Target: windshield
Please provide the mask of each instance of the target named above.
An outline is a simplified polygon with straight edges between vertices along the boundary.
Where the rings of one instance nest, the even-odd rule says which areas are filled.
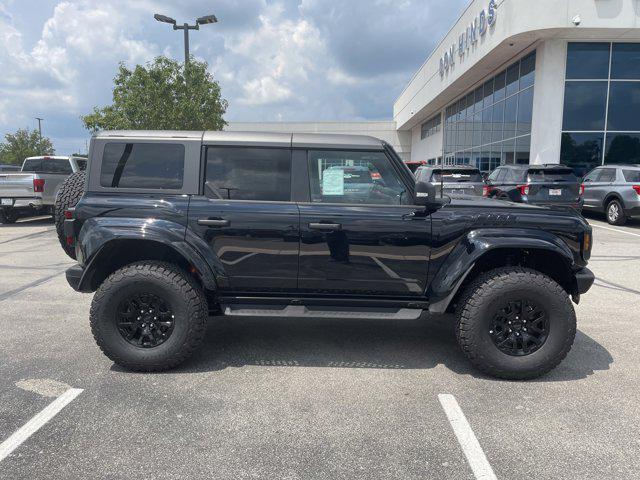
[[[528,173],[529,178],[529,182],[577,182],[578,179],[571,169],[530,169]]]
[[[434,171],[432,175],[432,182],[455,183],[474,183],[483,182],[482,176],[479,170],[446,170],[442,171]]]
[[[640,170],[623,170],[623,174],[626,182],[640,182]]]

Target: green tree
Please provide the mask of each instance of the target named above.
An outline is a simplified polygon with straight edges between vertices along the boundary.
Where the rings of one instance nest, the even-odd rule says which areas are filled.
[[[103,108],[94,107],[94,112],[80,118],[89,131],[121,129],[148,130],[221,130],[226,124],[223,117],[228,105],[227,101],[221,98],[221,92],[219,84],[207,70],[207,63],[191,60],[185,70],[184,65],[161,55],[145,66],[137,65],[132,71],[120,63],[119,72],[114,79],[113,103]]]
[[[41,138],[39,132],[35,130],[31,130],[27,129],[18,129],[14,134],[5,134],[5,142],[0,143],[0,163],[8,164],[21,165],[25,158],[32,156],[47,155],[53,155],[55,151],[49,138],[45,137]]]

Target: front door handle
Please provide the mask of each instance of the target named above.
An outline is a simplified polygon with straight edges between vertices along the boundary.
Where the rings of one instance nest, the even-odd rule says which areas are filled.
[[[342,225],[337,223],[309,223],[309,229],[313,230],[330,231],[340,230],[342,229]]]
[[[198,225],[210,227],[226,227],[230,225],[230,224],[229,220],[219,219],[200,219],[197,221]]]

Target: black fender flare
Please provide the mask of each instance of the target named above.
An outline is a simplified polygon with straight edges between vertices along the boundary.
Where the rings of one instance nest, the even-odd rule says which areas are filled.
[[[216,290],[220,284],[226,284],[226,276],[222,263],[211,252],[208,248],[202,251],[186,241],[185,236],[186,226],[165,220],[151,219],[142,219],[97,217],[87,220],[83,225],[78,237],[78,241],[82,248],[83,259],[86,263],[78,287],[79,291],[93,291],[93,277],[102,262],[111,255],[114,250],[118,248],[118,244],[126,241],[137,240],[154,243],[167,247],[180,256],[196,269],[204,287],[209,290]]]
[[[471,271],[479,260],[488,253],[499,249],[508,250],[545,250],[560,255],[567,263],[567,268],[572,268],[574,261],[572,250],[558,236],[546,231],[535,229],[497,229],[486,228],[471,231],[461,239],[444,261],[430,283],[426,295],[429,301],[429,313],[444,313]]]

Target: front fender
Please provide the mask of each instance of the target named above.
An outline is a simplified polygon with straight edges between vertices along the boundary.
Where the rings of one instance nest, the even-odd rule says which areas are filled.
[[[95,217],[87,220],[83,225],[78,237],[78,242],[81,247],[83,260],[86,264],[80,284],[81,289],[89,284],[93,272],[96,268],[98,262],[103,260],[101,252],[109,251],[109,247],[115,242],[126,240],[143,240],[159,243],[172,249],[185,259],[199,271],[205,288],[214,290],[217,284],[216,277],[224,272],[221,264],[211,264],[206,260],[207,256],[185,241],[185,226],[174,222],[158,219],[147,219],[102,217]]]
[[[434,277],[427,290],[427,296],[429,300],[429,312],[434,313],[444,313],[466,278],[483,255],[496,250],[544,250],[553,252],[559,255],[566,261],[569,268],[573,266],[574,260],[572,251],[558,236],[545,231],[534,229],[496,229],[489,228],[470,231],[466,236],[462,237],[443,263]]]

